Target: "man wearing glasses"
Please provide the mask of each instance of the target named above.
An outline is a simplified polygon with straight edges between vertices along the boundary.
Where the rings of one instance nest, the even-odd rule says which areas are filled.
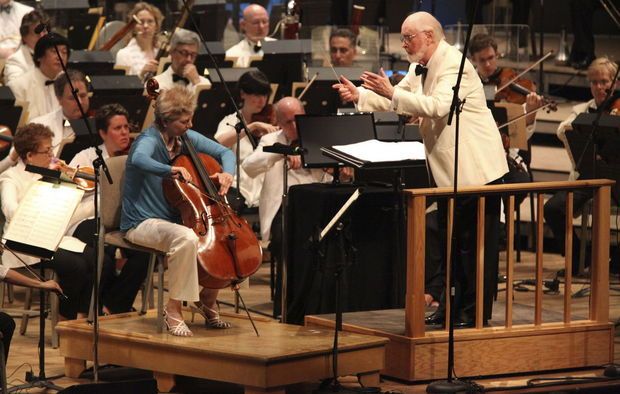
[[[191,31],[182,29],[178,29],[172,37],[170,53],[171,59],[171,64],[165,71],[155,77],[159,84],[160,90],[167,90],[179,84],[194,92],[197,86],[204,86],[207,88],[211,86],[210,80],[200,75],[194,63],[197,57],[200,40],[197,34]]]
[[[343,100],[357,102],[359,111],[378,110],[391,110],[401,114],[412,115],[421,118],[420,131],[423,136],[428,164],[436,184],[441,187],[453,186],[455,161],[455,119],[450,126],[447,122],[462,54],[445,41],[442,26],[433,16],[425,12],[418,12],[407,16],[401,27],[401,41],[411,65],[408,73],[397,86],[393,87],[382,68],[379,74],[366,71],[361,75],[362,86],[358,88],[341,75],[340,83],[334,85]],[[508,171],[501,138],[491,112],[487,107],[483,87],[476,71],[470,62],[466,60],[459,96],[465,103],[460,114],[459,167],[458,186],[478,186],[503,182],[502,178]],[[470,327],[474,325],[476,305],[475,291],[476,287],[476,228],[477,202],[474,197],[458,199],[456,210],[459,214],[456,231],[456,249],[455,279],[457,292],[455,300],[456,327]],[[500,198],[487,197],[485,211],[484,299],[483,318],[485,324],[491,317],[493,298],[497,288],[499,216]],[[435,315],[426,320],[428,324],[443,324],[445,319],[444,296]],[[446,228],[447,214],[447,205],[445,200],[439,203],[439,228]]]
[[[243,68],[249,67],[253,56],[262,58],[264,54],[262,47],[263,41],[274,41],[274,38],[268,37],[269,31],[269,16],[267,10],[262,6],[258,4],[250,4],[243,10],[243,18],[240,22],[240,28],[245,37],[238,43],[230,48],[226,52],[226,57],[235,59],[234,67]]]

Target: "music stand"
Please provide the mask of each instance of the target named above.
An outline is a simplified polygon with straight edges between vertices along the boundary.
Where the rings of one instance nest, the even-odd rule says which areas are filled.
[[[115,63],[114,57],[110,51],[101,51],[75,50],[77,51],[72,51],[70,60],[68,62],[68,68],[76,69],[89,76],[96,75],[123,75],[125,74],[124,70],[118,69],[114,69]]]
[[[69,163],[76,154],[92,146],[91,143],[90,135],[87,128],[82,119],[77,119],[75,120],[70,120],[69,122],[75,135],[75,140],[69,144],[64,146],[61,153],[60,158],[66,162]],[[96,130],[95,119],[90,117],[88,120],[92,130]],[[97,134],[96,139],[96,145],[100,145],[102,141],[101,137]]]
[[[90,6],[88,0],[65,0],[61,1],[55,0],[41,0],[41,7],[52,17],[54,26],[67,26],[66,35],[72,49],[84,49],[88,48],[91,38],[101,15],[96,13],[88,13]]]
[[[198,90],[197,95],[197,105],[192,122],[194,126],[193,129],[210,138],[216,133],[219,122],[227,115],[235,111],[228,97],[225,87],[214,69],[208,69],[208,76],[212,84],[211,88]],[[256,68],[231,68],[220,70],[228,87],[235,97],[235,101],[239,101],[239,94],[237,90],[237,82],[241,76],[248,71],[257,70]]]
[[[335,67],[336,76],[333,70],[328,67],[308,67],[308,78],[310,79],[317,75],[312,84],[307,90],[302,99],[306,114],[319,114],[321,115],[334,114],[338,112],[338,108],[349,107],[353,108],[352,104],[346,104],[342,102],[337,91],[331,87],[336,81],[336,77],[342,75],[351,81],[357,86],[360,82],[360,77],[364,70],[360,68],[346,67]],[[298,86],[293,85],[294,89],[293,96],[298,97],[308,83],[303,83]]]
[[[225,61],[225,50],[222,43],[219,41],[211,41],[207,43],[217,65],[221,68],[232,68],[232,61]],[[209,56],[205,48],[201,45],[198,50],[198,55],[195,62],[195,65],[199,73],[200,74],[204,74],[204,69],[213,69],[214,67],[213,62]]]
[[[376,131],[375,138],[380,141],[394,142],[403,141],[422,141],[422,137],[420,133],[418,125],[404,123],[405,119],[394,112],[374,112],[375,129]]]
[[[119,103],[129,112],[129,121],[132,131],[141,129],[145,119],[150,101],[144,94],[144,87],[140,79],[134,75],[123,75],[109,76],[93,75],[91,78],[91,85],[94,93],[90,101],[90,106],[92,110],[96,110],[105,104],[114,103]]]
[[[308,38],[303,40],[290,40],[268,41],[264,42],[262,48],[264,54],[262,60],[252,62],[251,65],[256,67],[264,73],[270,82],[279,84],[279,88],[276,97],[288,95],[291,91],[292,83],[303,80],[303,65],[306,61],[306,57],[311,55],[312,51],[312,43]]]
[[[203,36],[207,40],[217,42],[221,41],[223,38],[224,32],[228,18],[228,14],[226,10],[226,0],[197,0],[193,2],[192,11],[198,18],[198,27]],[[185,29],[193,30],[194,26],[190,20],[188,20],[185,25]]]

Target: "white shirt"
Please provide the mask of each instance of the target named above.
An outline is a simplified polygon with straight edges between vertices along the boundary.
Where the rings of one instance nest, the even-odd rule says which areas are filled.
[[[11,89],[17,100],[28,102],[29,121],[42,115],[47,114],[59,108],[60,106],[54,92],[53,84],[44,85],[48,78],[36,67],[11,81],[8,85]]]
[[[196,88],[203,85],[206,89],[211,87],[211,83],[208,79],[204,77],[199,75],[200,81],[196,86],[190,81],[188,85],[183,85],[183,82],[177,81],[177,83],[173,83],[173,72],[172,67],[168,67],[165,71],[154,77],[158,81],[160,90],[166,90],[170,89],[176,85],[180,84],[195,93]]]
[[[240,177],[240,188],[241,193],[245,199],[247,207],[254,207],[258,206],[261,191],[264,178],[264,174],[260,174],[252,178],[245,171],[241,165],[239,169]],[[214,137],[219,143],[222,138],[237,134],[234,127],[238,122],[236,113],[232,113],[223,118],[218,127]],[[240,152],[239,163],[241,164],[254,150],[251,143],[242,130],[240,142]],[[231,146],[231,150],[236,154],[237,145],[236,143]],[[234,181],[232,185],[237,185]]]
[[[256,43],[253,42],[246,38],[244,38],[238,43],[230,48],[226,52],[226,57],[234,57],[238,59],[235,62],[234,67],[239,68],[245,68],[250,67],[251,57],[257,57],[262,58],[264,54],[263,50],[261,48],[257,53],[254,49]],[[276,39],[269,37],[265,37],[263,41],[275,41]]]
[[[33,123],[39,123],[49,127],[54,134],[52,141],[52,145],[55,157],[59,157],[59,150],[62,142],[69,143],[75,139],[75,135],[69,123],[65,118],[61,107],[51,112],[30,120]]]
[[[93,167],[93,162],[97,157],[94,147],[89,147],[77,153],[70,162],[69,165],[70,167],[75,168],[78,166],[83,167]],[[104,160],[107,160],[110,156],[104,143],[99,146],[102,152],[102,156]]]
[[[12,80],[17,78],[21,75],[35,68],[34,62],[32,56],[33,54],[31,49],[26,45],[22,44],[15,53],[8,57],[5,66],[3,73],[4,73],[4,81],[6,85]]]
[[[290,143],[286,138],[285,133],[281,130],[263,136],[256,150],[243,161],[242,167],[249,176],[255,177],[264,173],[264,179],[259,201],[259,218],[261,230],[261,239],[265,242],[270,239],[270,228],[273,220],[281,204],[282,199],[283,181],[283,155],[264,152],[262,147],[272,145],[277,142],[288,145]],[[289,169],[287,181],[289,187],[295,185],[331,181],[332,177],[321,169],[306,169],[302,168],[295,170]]]
[[[139,75],[146,63],[150,60],[155,58],[158,50],[158,48],[153,48],[152,52],[143,51],[138,44],[135,38],[132,38],[126,47],[121,49],[117,52],[115,65],[120,66],[128,67],[127,75]]]
[[[22,20],[25,15],[34,9],[31,7],[14,1],[10,1],[11,9],[9,13],[4,12],[0,12],[0,48],[16,48],[20,45],[21,37],[19,30]]]

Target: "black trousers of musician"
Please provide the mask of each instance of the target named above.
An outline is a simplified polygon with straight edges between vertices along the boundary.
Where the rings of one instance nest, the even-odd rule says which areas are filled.
[[[12,317],[7,314],[3,312],[0,312],[0,331],[2,334],[2,341],[4,349],[5,363],[7,359],[8,361],[8,357],[10,345],[15,328],[15,323]]]
[[[595,57],[595,46],[593,28],[593,20],[594,12],[601,7],[600,1],[583,0],[570,0],[570,8],[572,27],[574,37],[570,57],[570,61],[574,63],[583,63],[584,69]]]
[[[476,266],[477,220],[477,198],[472,196],[463,196],[458,198],[455,209],[457,215],[455,232],[456,238],[455,250],[456,254],[454,267],[455,301],[456,322],[471,323],[475,321],[476,301]],[[497,293],[499,253],[500,196],[486,196],[485,201],[484,260],[483,320],[485,324],[492,316],[493,301]],[[448,207],[447,200],[438,200],[438,226],[440,237],[440,252],[442,256],[442,262],[446,261],[447,230]],[[436,277],[441,278],[444,289],[437,313],[441,315],[445,314],[445,274],[446,264],[442,264],[439,273]],[[504,182],[501,178],[488,184],[499,184]]]
[[[567,195],[565,191],[560,191],[545,203],[544,208],[544,219],[551,229],[555,240],[555,245],[558,252],[564,254],[565,244],[566,203]],[[579,214],[582,210],[584,206],[593,196],[591,191],[580,189],[573,190],[573,209],[572,216]],[[580,246],[579,238],[576,232],[577,228],[573,228],[573,242],[572,253],[573,257],[572,264],[572,273],[577,274],[579,266]],[[586,267],[590,262],[590,248],[587,246],[585,259]]]
[[[106,247],[104,257],[100,282],[101,307],[105,306],[110,313],[121,313],[131,311],[136,296],[147,274],[149,255],[145,253],[123,250],[123,255],[127,259],[120,272],[117,272],[115,256],[116,248],[112,247]],[[95,230],[96,226],[94,220],[86,220],[79,225],[74,232],[74,236],[89,245],[93,244]]]

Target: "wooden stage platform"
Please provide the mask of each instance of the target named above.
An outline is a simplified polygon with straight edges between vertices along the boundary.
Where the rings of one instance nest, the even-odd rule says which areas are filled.
[[[263,318],[254,318],[261,337],[256,337],[248,318],[233,314],[222,314],[234,327],[227,330],[213,330],[204,328],[202,318],[197,316],[196,322],[189,325],[195,335],[190,338],[178,338],[165,333],[157,334],[155,311],[149,311],[144,317],[134,313],[102,317],[100,323],[99,364],[113,364],[153,371],[160,391],[168,392],[174,385],[174,375],[182,375],[238,384],[245,387],[245,393],[275,393],[284,394],[286,386],[304,382],[325,379],[332,376],[332,356],[333,334],[331,330],[282,324]],[[379,386],[379,371],[384,368],[384,349],[387,339],[352,333],[342,332],[339,343],[338,369],[340,375],[357,375],[365,385]],[[86,360],[92,360],[93,327],[83,320],[60,322],[57,327],[60,337],[60,353],[65,359],[65,372],[68,377],[75,378],[86,368]]]

